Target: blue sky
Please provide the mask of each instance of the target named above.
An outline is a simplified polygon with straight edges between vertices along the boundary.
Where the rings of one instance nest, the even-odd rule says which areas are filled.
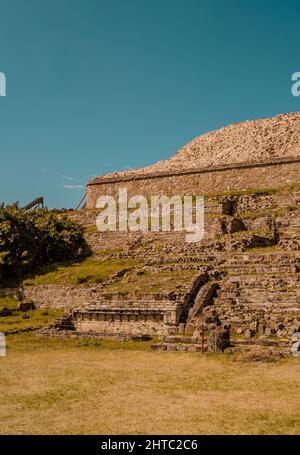
[[[168,157],[184,144],[198,135],[233,122],[300,110],[300,98],[291,97],[291,74],[300,70],[300,46],[299,42],[300,2],[275,0],[60,0],[0,0],[0,71],[7,75],[7,97],[0,97],[0,201],[25,203],[43,194],[49,207],[74,207],[81,198],[87,180],[110,171],[143,166]]]

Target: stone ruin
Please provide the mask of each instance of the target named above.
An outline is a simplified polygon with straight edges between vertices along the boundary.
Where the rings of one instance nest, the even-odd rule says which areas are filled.
[[[230,346],[229,331],[234,344],[238,346],[256,343],[285,346],[293,333],[300,330],[300,165],[300,113],[294,113],[269,119],[240,123],[197,138],[181,150],[171,159],[140,170],[132,170],[99,177],[88,183],[87,190],[88,198],[87,209],[66,213],[69,217],[85,226],[87,242],[92,252],[103,261],[115,259],[140,259],[142,263],[98,285],[58,286],[35,286],[27,287],[22,291],[39,306],[65,308],[66,316],[44,332],[59,336],[93,336],[122,339],[156,337],[160,339],[152,349],[199,351],[204,349],[223,350]],[[97,232],[95,224],[97,215],[96,202],[100,195],[116,196],[120,187],[126,187],[129,195],[141,194],[148,198],[152,195],[205,195],[205,237],[201,242],[190,244],[185,242],[185,232],[129,232]],[[166,274],[178,276],[184,271],[189,272],[190,279],[180,285],[175,282],[172,291],[165,291],[163,278]],[[160,286],[159,293],[139,290],[139,284],[142,274],[149,274]],[[126,283],[131,283],[130,291],[115,291]]]

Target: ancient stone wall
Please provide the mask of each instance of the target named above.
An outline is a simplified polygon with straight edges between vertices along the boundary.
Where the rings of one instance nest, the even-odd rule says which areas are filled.
[[[262,211],[275,210],[291,207],[295,207],[299,206],[300,202],[300,190],[296,188],[287,188],[286,191],[278,192],[273,193],[275,194],[264,194],[263,192],[255,194],[240,195],[236,198],[235,211],[237,214],[241,214],[245,213],[252,212],[257,214]],[[300,185],[300,179],[299,182]]]
[[[238,190],[262,188],[272,188],[300,182],[300,158],[286,158],[263,163],[246,163],[233,166],[223,166],[179,171],[165,172],[142,175],[136,174],[127,176],[105,177],[99,178],[95,181],[89,182],[87,188],[87,208],[95,208],[97,199],[100,195],[110,195],[116,198],[118,197],[119,188],[127,188],[128,196],[137,195],[142,195],[148,198],[154,195],[196,195],[213,194]]]
[[[161,301],[155,300],[149,301],[149,296],[145,296],[144,301],[123,301],[120,306],[120,301],[106,301],[98,302],[96,306],[85,309],[72,310],[73,318],[75,329],[79,332],[83,333],[88,332],[94,332],[103,334],[104,336],[127,335],[135,336],[152,335],[161,335],[169,333],[170,328],[174,327],[178,324],[182,309],[182,303],[174,301],[162,300]]]
[[[203,310],[205,317],[209,322],[216,313],[223,323],[230,323],[233,330],[240,334],[244,333],[249,337],[260,335],[283,337],[289,336],[300,328],[300,315],[299,311],[300,297],[300,254],[275,253],[263,254],[232,254],[220,267],[224,274],[223,278],[219,283],[218,297],[214,300],[214,305]]]
[[[101,287],[93,285],[79,286],[40,285],[23,287],[23,298],[32,299],[38,308],[59,308],[67,311],[71,310],[73,323],[77,332],[84,333],[99,333],[106,337],[123,336],[163,335],[169,333],[170,328],[177,326],[183,307],[183,298],[178,300],[172,295],[162,293],[154,294],[105,293]]]
[[[117,231],[113,232],[86,232],[85,237],[90,249],[94,252],[109,249],[119,248],[138,245],[145,245],[150,242],[157,242],[186,243],[186,238],[187,232],[183,230],[184,231],[154,232],[150,231],[146,232],[130,232],[125,233]],[[217,218],[205,219],[204,239],[207,240],[223,233],[221,221]]]
[[[22,298],[33,300],[37,307],[44,308],[59,308],[64,309],[85,308],[98,305],[102,302],[107,302],[107,308],[111,308],[116,301],[119,306],[121,301],[125,305],[133,306],[135,302],[146,302],[146,305],[157,307],[162,302],[170,302],[170,296],[164,293],[141,295],[143,294],[113,293],[106,293],[100,285],[51,285],[24,286],[22,289]]]
[[[38,308],[54,308],[67,310],[74,308],[74,305],[79,306],[87,306],[96,301],[101,291],[97,286],[79,285],[51,285],[24,286],[23,290],[23,297],[27,299],[32,299]]]
[[[23,292],[21,288],[0,288],[0,298],[11,298],[19,300],[23,298]]]
[[[77,332],[82,333],[98,333],[105,337],[126,336],[162,335],[167,333],[167,327],[163,323],[163,316],[155,313],[146,315],[144,313],[140,315],[130,314],[126,315],[118,314],[113,315],[94,312],[92,313],[85,313],[81,312],[74,315],[74,324]]]

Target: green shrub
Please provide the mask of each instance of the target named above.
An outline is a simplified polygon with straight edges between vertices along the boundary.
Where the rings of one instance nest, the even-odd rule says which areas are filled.
[[[45,209],[30,211],[26,211],[16,205],[8,206],[1,205],[0,208],[0,282],[9,279],[19,278],[39,266],[75,258],[82,256],[87,250],[83,234],[83,228],[78,224],[70,220],[65,216],[58,215]]]

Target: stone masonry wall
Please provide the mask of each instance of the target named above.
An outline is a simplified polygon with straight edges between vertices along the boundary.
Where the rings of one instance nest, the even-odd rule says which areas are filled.
[[[177,325],[182,312],[183,302],[163,293],[146,295],[138,294],[110,293],[104,293],[99,286],[77,286],[39,285],[25,287],[23,291],[23,297],[32,299],[38,308],[59,308],[66,311],[71,310],[76,331],[82,333],[100,333],[104,336],[132,335],[160,335],[168,333],[169,328]]]
[[[149,295],[144,297],[144,301],[106,301],[98,302],[95,306],[84,309],[74,310],[72,314],[75,327],[78,332],[95,332],[100,333],[106,336],[121,335],[142,335],[167,334],[169,328],[177,325],[182,311],[182,303],[174,301],[162,300],[149,300]]]
[[[187,233],[186,231],[154,232],[129,232],[125,233],[116,231],[114,232],[90,232],[85,233],[85,237],[90,249],[94,252],[107,249],[118,248],[122,248],[128,246],[132,246],[140,244],[146,244],[153,241],[160,242],[172,242],[185,243]],[[217,219],[210,219],[205,222],[204,241],[214,237],[218,234],[222,234],[222,227],[221,222]]]
[[[22,298],[28,299],[32,299],[37,306],[41,308],[59,308],[64,309],[85,308],[93,306],[100,306],[113,309],[114,305],[126,307],[128,305],[132,307],[137,303],[138,308],[140,304],[139,302],[143,302],[143,306],[165,309],[165,304],[169,304],[171,300],[168,294],[161,293],[144,295],[142,294],[105,293],[100,285],[54,285],[48,285],[26,286],[22,289]]]
[[[100,195],[111,195],[117,199],[119,188],[127,188],[128,196],[137,195],[142,195],[149,198],[154,195],[201,195],[210,193],[214,194],[229,191],[248,189],[265,188],[272,188],[300,182],[300,158],[290,159],[279,159],[272,162],[260,163],[247,163],[234,166],[226,166],[194,170],[177,171],[153,174],[116,177],[105,177],[99,178],[97,182],[89,182],[87,188],[87,208],[95,208],[97,199]]]
[[[151,319],[145,320],[145,316],[143,314],[139,319],[138,315],[133,321],[134,316],[128,316],[127,320],[125,321],[120,320],[120,316],[118,315],[110,320],[100,320],[99,317],[105,317],[105,315],[95,313],[91,314],[87,313],[81,313],[80,315],[76,316],[74,324],[77,332],[82,333],[99,333],[104,336],[127,335],[133,336],[152,335],[160,335],[167,334],[167,326],[164,325],[162,319],[159,320],[153,316]]]

